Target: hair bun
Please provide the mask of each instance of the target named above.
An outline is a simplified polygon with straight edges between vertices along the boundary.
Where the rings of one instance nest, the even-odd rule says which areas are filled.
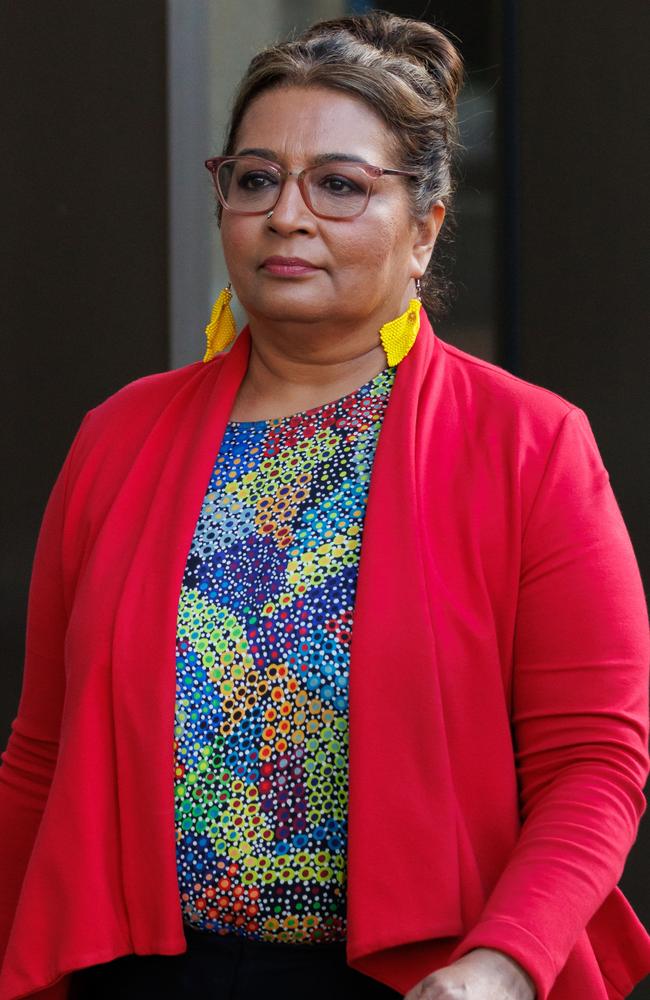
[[[464,65],[459,51],[449,38],[439,29],[426,22],[402,17],[383,11],[371,11],[362,15],[350,16],[319,22],[299,34],[299,41],[306,41],[320,37],[343,33],[377,49],[408,60],[421,66],[434,78],[449,105],[454,108],[464,81]]]

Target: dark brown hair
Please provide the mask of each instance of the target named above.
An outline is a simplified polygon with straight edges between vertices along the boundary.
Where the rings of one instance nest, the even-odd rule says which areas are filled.
[[[379,10],[365,14],[318,22],[293,39],[267,47],[253,58],[235,96],[223,151],[224,156],[233,154],[239,126],[250,102],[263,91],[280,86],[318,86],[341,90],[361,99],[384,119],[395,140],[396,166],[418,173],[418,180],[408,180],[414,216],[425,215],[437,199],[445,204],[444,242],[448,244],[453,221],[452,198],[455,187],[453,164],[459,146],[455,103],[464,78],[462,58],[453,43],[438,29],[428,23],[399,17]],[[441,233],[422,284],[425,304],[431,315],[443,313],[450,299],[450,285],[443,273],[440,249]]]

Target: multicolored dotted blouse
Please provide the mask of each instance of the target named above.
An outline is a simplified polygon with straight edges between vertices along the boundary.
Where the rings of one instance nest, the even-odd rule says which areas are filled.
[[[295,943],[345,940],[346,884],[349,653],[360,548],[371,469],[381,423],[397,369],[393,365],[346,397],[302,413],[277,419],[228,423],[195,529],[182,584],[177,621],[177,675],[174,748],[176,853],[181,906],[185,923],[207,930],[262,940]]]

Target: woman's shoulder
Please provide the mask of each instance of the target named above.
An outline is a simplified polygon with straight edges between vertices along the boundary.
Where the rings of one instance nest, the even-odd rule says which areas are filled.
[[[525,380],[488,361],[481,359],[445,342],[439,341],[443,373],[444,406],[437,408],[445,413],[444,428],[450,427],[448,438],[453,448],[462,443],[459,454],[466,467],[468,453],[478,466],[484,465],[493,470],[497,460],[501,468],[510,470],[502,481],[509,487],[516,482],[524,499],[524,509],[528,509],[544,480],[560,486],[556,495],[562,503],[569,494],[592,496],[608,477],[588,416],[583,409],[552,390]]]
[[[148,406],[164,405],[183,387],[197,378],[206,369],[202,362],[198,361],[181,367],[148,374],[135,379],[120,387],[97,405],[91,412],[100,415],[105,414],[116,415],[123,412],[140,411]]]
[[[508,371],[494,363],[472,355],[449,343],[438,339],[443,371],[443,392],[447,394],[447,406],[454,409],[465,432],[483,445],[487,437],[494,442],[499,439],[542,454],[551,446],[561,432],[570,433],[573,427],[580,436],[592,437],[592,433],[586,413],[577,405],[551,389],[533,383]]]
[[[97,431],[105,427],[110,427],[114,430],[123,425],[131,429],[155,421],[162,411],[176,399],[187,393],[191,394],[193,387],[199,388],[212,367],[197,361],[181,367],[145,375],[126,383],[95,406],[85,416],[84,423],[90,429]]]
[[[437,337],[437,343],[444,356],[449,384],[454,386],[456,393],[464,391],[472,402],[478,405],[484,403],[497,411],[525,413],[529,411],[539,417],[548,417],[551,421],[562,420],[569,412],[577,409],[576,405],[555,391],[531,382],[507,370],[495,363],[471,354]]]
[[[214,366],[220,364],[217,360],[208,365],[196,362],[177,368],[142,376],[122,386],[86,413],[81,423],[71,449],[75,457],[75,465],[80,466],[90,455],[121,454],[127,461],[129,453],[135,453],[167,410],[174,406],[179,415],[206,383],[213,384]]]

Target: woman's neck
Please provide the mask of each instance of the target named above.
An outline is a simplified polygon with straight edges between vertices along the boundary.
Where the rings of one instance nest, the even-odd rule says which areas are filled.
[[[248,369],[239,390],[230,416],[232,420],[259,420],[274,417],[281,417],[316,407],[348,394],[371,379],[387,367],[387,359],[381,344],[374,344],[359,353],[350,353],[345,357],[338,357],[331,350],[325,359],[316,352],[309,357],[301,357],[300,352],[290,355],[267,342],[261,342],[251,335],[251,350]]]

